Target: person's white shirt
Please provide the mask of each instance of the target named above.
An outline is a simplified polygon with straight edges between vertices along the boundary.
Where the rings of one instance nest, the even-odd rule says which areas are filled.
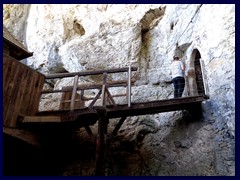
[[[174,60],[171,65],[171,71],[172,79],[176,77],[184,77],[184,73],[185,67],[182,61],[180,60]]]

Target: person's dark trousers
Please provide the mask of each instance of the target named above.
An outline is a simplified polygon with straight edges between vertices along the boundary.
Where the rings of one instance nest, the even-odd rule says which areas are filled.
[[[174,79],[173,77],[174,91],[174,98],[182,97],[183,91],[184,91],[185,83],[185,79],[182,77],[175,77]]]

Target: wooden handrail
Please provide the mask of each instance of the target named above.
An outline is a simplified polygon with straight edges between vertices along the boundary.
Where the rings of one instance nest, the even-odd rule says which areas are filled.
[[[117,106],[117,105],[112,97],[116,97],[116,95],[112,96],[108,89],[108,88],[115,87],[126,87],[126,95],[128,106],[129,108],[131,105],[131,85],[137,80],[132,80],[132,74],[131,76],[132,71],[137,71],[138,68],[129,66],[129,67],[114,69],[101,70],[84,72],[64,73],[55,74],[47,75],[45,79],[63,78],[70,77],[74,77],[74,79],[73,86],[66,86],[61,88],[63,89],[59,90],[44,90],[40,93],[44,94],[48,93],[52,93],[71,92],[70,108],[69,106],[69,108],[72,113],[75,108],[75,102],[78,102],[79,102],[77,106],[81,106],[84,105],[86,99],[84,97],[84,91],[86,90],[95,89],[99,89],[99,93],[93,99],[93,101],[89,104],[90,109],[101,95],[101,104],[104,108],[107,104],[107,102],[112,105]],[[101,75],[99,74],[103,75],[102,83],[94,84],[88,84],[78,85],[78,80],[80,76],[82,76]],[[111,73],[120,73],[122,72],[127,72],[127,80],[113,81],[107,81],[107,75]],[[77,91],[81,89],[81,95],[79,96],[77,101],[76,101]],[[67,103],[65,99],[61,99],[61,103]],[[62,98],[63,98],[64,94],[63,93]]]
[[[46,75],[45,79],[64,78],[65,77],[72,77],[76,75],[80,76],[97,75],[105,73],[109,73],[107,74],[113,73],[128,72],[129,68],[127,67],[125,68],[110,69],[104,70],[88,71],[84,72],[80,72],[66,73],[58,73],[54,74]],[[137,71],[138,68],[136,67],[131,67],[131,71]]]
[[[131,66],[129,66],[128,73],[128,80],[127,93],[127,97],[128,107],[132,106],[131,105]]]
[[[77,86],[77,90],[81,90],[94,89],[100,89],[102,88],[102,84],[86,84],[84,85],[79,85]],[[41,92],[42,94],[51,93],[55,93],[68,92],[73,90],[73,86],[66,86],[64,87],[60,90],[44,90]],[[108,87],[126,87],[127,85],[127,81],[111,81],[107,83]],[[131,82],[132,84],[137,80],[132,80]]]

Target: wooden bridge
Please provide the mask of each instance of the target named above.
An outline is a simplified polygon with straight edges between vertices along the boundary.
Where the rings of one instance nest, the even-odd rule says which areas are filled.
[[[96,141],[96,175],[104,175],[105,171],[104,165],[105,153],[105,146],[116,134],[128,116],[134,116],[181,110],[197,111],[201,109],[201,102],[208,98],[204,95],[178,98],[179,99],[170,99],[141,102],[132,102],[132,94],[131,90],[135,81],[132,77],[133,72],[137,72],[137,68],[133,67],[83,72],[69,73],[63,73],[48,75],[44,75],[26,66],[8,55],[4,54],[3,60],[4,66],[4,133],[8,133],[14,129],[24,128],[34,126],[42,126],[50,123],[52,125],[66,124],[75,128],[84,127],[90,136],[93,136],[90,126],[98,122],[98,133]],[[41,96],[50,93],[61,93],[60,105],[58,110],[44,111],[38,111],[39,104]],[[72,86],[63,87],[59,90],[45,89],[43,91],[43,86],[46,81],[59,78],[70,78],[74,79]],[[98,83],[78,84],[80,77],[100,76],[102,80]],[[109,119],[120,118],[118,123],[113,131],[107,140]],[[125,80],[109,80],[110,75],[117,73],[123,73],[127,74]],[[125,92],[121,94],[112,94],[110,89],[119,87],[125,88]],[[94,97],[87,97],[85,93],[90,90],[93,90],[97,92]],[[116,102],[116,98],[125,98],[125,103],[120,104]]]

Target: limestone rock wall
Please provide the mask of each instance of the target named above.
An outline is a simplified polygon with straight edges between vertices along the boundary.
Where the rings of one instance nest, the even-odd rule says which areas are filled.
[[[102,4],[98,5],[39,5],[4,5],[4,25],[16,36],[26,43],[29,50],[34,52],[34,56],[25,61],[28,65],[46,74],[60,72],[72,72],[86,70],[123,67],[133,65],[139,68],[137,76],[138,80],[133,90],[133,102],[171,98],[173,97],[173,85],[166,82],[171,80],[169,68],[173,54],[178,54],[186,65],[187,69],[185,73],[186,81],[184,96],[199,94],[193,75],[196,70],[194,62],[198,58],[202,69],[205,93],[211,98],[202,103],[203,117],[195,117],[185,112],[173,112],[128,118],[121,128],[116,139],[110,148],[110,154],[112,161],[108,161],[109,175],[235,175],[235,169],[235,40],[235,5],[208,4],[164,5],[157,4],[125,5]],[[41,108],[56,108],[58,104],[55,96],[44,96]],[[92,174],[90,169],[80,173],[79,168],[69,167],[64,175]],[[71,83],[71,80],[63,81],[59,80],[53,83],[56,89],[62,85]],[[83,138],[84,130],[80,130],[80,134]],[[117,121],[113,119],[112,125]]]

